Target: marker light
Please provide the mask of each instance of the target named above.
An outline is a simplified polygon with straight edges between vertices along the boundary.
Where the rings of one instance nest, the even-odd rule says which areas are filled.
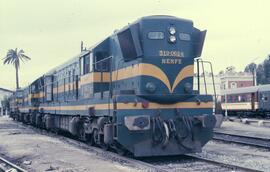
[[[175,43],[176,41],[176,37],[175,36],[171,36],[170,35],[169,40],[171,43]]]
[[[176,29],[174,27],[170,27],[169,29],[169,33],[172,35],[174,35],[176,33]]]

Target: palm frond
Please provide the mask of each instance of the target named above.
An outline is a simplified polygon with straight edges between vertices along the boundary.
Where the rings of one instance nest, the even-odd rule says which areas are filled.
[[[5,64],[9,64],[12,63],[12,59],[10,58],[5,58],[3,63]]]
[[[22,48],[18,53],[19,54],[24,54],[25,53]]]
[[[22,57],[27,60],[31,60],[31,58],[30,57],[25,55],[26,54],[21,54]]]
[[[31,58],[25,55],[23,50],[22,49],[17,53],[19,54],[17,54],[20,60],[24,62],[25,61],[32,59]]]
[[[14,49],[9,49],[7,53],[6,57],[3,58],[4,62],[4,64],[12,64],[16,67],[14,68],[18,68],[20,67],[20,63],[21,61],[23,62],[27,60],[31,60],[31,58],[24,54],[24,51],[22,49],[18,51],[18,49],[16,48]]]
[[[14,56],[16,54],[14,50],[13,49],[9,49],[11,50],[8,50],[7,56]]]
[[[8,50],[7,55],[3,58],[4,62],[4,64],[9,64],[12,63],[10,64],[14,63],[15,57],[16,59],[16,54],[15,54],[13,49],[9,49],[11,50]]]

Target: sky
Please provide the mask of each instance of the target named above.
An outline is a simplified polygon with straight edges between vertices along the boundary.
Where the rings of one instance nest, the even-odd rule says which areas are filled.
[[[51,69],[63,63],[76,55],[80,52],[80,42],[83,41],[86,47],[90,47],[113,33],[114,30],[119,29],[143,16],[154,15],[169,15],[192,20],[195,26],[201,30],[207,30],[207,33],[202,58],[213,63],[214,70],[215,74],[231,65],[235,66],[238,71],[243,70],[246,65],[251,62],[260,63],[270,54],[270,14],[269,10],[270,4],[269,0],[178,0],[116,0],[112,1],[98,0],[7,0],[0,0],[0,87],[10,89],[15,89],[15,70],[13,66],[9,65],[3,65],[2,57],[4,58],[8,50],[18,48],[24,50],[26,55],[30,56],[33,59],[22,64],[20,70],[20,86],[25,86]]]

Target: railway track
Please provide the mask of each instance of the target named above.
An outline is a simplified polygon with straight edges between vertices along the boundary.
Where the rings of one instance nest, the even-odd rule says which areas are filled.
[[[239,165],[230,164],[214,160],[198,156],[199,155],[194,155],[190,154],[185,156],[189,157],[199,160],[219,166],[225,169],[227,168],[228,169],[234,171],[238,171],[255,172],[263,172],[261,171],[256,169],[244,167]]]
[[[270,149],[270,138],[256,137],[249,136],[245,135],[241,135],[229,133],[217,131],[215,131],[214,134],[213,140],[228,142],[233,143],[243,144],[251,146],[263,148],[268,149]]]
[[[155,167],[160,169],[160,171],[164,171],[168,172],[175,171],[181,171],[185,172],[192,171],[201,171],[210,172],[214,171],[225,172],[231,171],[240,172],[262,172],[262,171],[255,169],[244,167],[237,165],[229,164],[209,159],[195,155],[191,154],[187,154],[189,155],[174,156],[164,157],[156,157],[144,159],[142,159],[142,161],[146,162],[155,166]]]
[[[240,166],[221,162],[197,156],[192,154],[179,156],[168,156],[148,158],[141,158],[135,159],[132,157],[122,156],[110,151],[104,151],[102,148],[90,146],[82,142],[68,138],[65,138],[67,142],[75,145],[79,144],[81,148],[92,151],[95,151],[100,154],[105,154],[109,158],[125,164],[131,164],[135,167],[144,168],[144,171],[149,172],[168,172],[181,170],[182,171],[205,171],[205,172],[209,171],[229,172],[227,171],[252,172],[262,172],[262,171],[250,168]]]
[[[27,172],[27,171],[18,166],[7,160],[2,157],[0,157],[0,172]]]

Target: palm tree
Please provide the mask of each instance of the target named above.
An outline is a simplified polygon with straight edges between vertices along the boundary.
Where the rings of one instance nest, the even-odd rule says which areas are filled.
[[[18,71],[20,67],[20,63],[21,61],[23,62],[29,60],[31,60],[31,58],[25,55],[23,50],[22,49],[18,51],[17,52],[17,47],[14,51],[13,49],[8,50],[7,55],[3,58],[4,64],[13,64],[16,70],[16,89],[19,89],[19,80]]]

